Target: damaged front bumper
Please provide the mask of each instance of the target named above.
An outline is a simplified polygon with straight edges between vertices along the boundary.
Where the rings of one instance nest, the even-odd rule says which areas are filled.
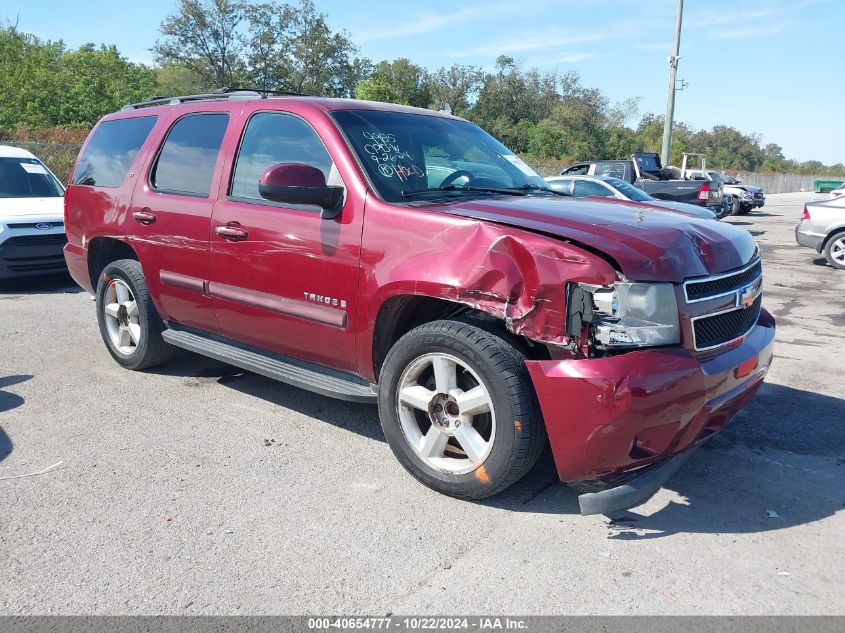
[[[771,363],[775,324],[768,312],[762,310],[757,323],[741,342],[710,356],[697,356],[685,348],[671,347],[637,351],[604,358],[576,360],[527,361],[527,365],[540,403],[560,480],[572,482],[625,480],[623,484],[585,498],[581,513],[608,512],[626,509],[645,501],[680,467],[694,447],[728,423],[755,395]]]

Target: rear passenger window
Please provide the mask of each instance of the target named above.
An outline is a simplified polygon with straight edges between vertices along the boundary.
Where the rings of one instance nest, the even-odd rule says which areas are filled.
[[[156,122],[157,116],[148,116],[101,122],[95,131],[80,160],[73,177],[73,184],[103,187],[116,187],[120,185],[128,172],[135,158]]]
[[[326,177],[327,184],[342,186],[342,182],[330,156],[322,142],[310,125],[298,117],[282,113],[261,112],[252,116],[248,123],[242,139],[232,180],[230,195],[236,198],[263,200],[258,191],[258,180],[263,171],[269,166],[280,163],[303,163],[320,169]]]
[[[229,118],[227,113],[190,114],[177,121],[169,132],[151,174],[150,183],[154,189],[167,192],[202,197],[208,197],[214,170]]]

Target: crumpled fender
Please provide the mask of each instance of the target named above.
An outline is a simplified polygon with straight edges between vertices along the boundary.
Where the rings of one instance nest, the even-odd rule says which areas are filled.
[[[369,318],[364,322],[372,328],[382,303],[397,295],[419,295],[445,299],[467,305],[503,320],[510,332],[543,342],[563,344],[569,342],[565,331],[565,284],[570,281],[609,285],[617,280],[617,272],[607,260],[585,249],[560,239],[504,225],[435,213],[415,213],[412,221],[401,217],[404,210],[389,206],[384,214],[368,206],[362,257],[361,305],[369,309]],[[358,348],[363,354],[372,349]]]

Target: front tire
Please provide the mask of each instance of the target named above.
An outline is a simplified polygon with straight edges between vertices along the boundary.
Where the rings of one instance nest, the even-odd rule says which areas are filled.
[[[824,250],[824,255],[828,263],[833,267],[841,270],[845,269],[845,230],[834,235],[828,240]]]
[[[139,261],[124,259],[109,263],[101,273],[97,287],[96,298],[98,322],[101,335],[110,354],[122,366],[135,371],[161,364],[171,357],[173,348],[164,341],[161,335],[166,327],[154,307]]]
[[[382,427],[387,440],[396,457],[409,473],[428,487],[450,496],[467,499],[480,499],[500,492],[525,475],[535,464],[545,444],[545,430],[523,354],[501,336],[466,322],[443,320],[425,324],[404,335],[388,353],[380,375],[379,410]]]
[[[741,204],[738,198],[734,198],[732,203],[730,215],[740,215],[741,211]]]

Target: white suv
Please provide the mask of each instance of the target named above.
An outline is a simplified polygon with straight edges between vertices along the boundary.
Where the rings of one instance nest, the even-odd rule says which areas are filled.
[[[67,271],[62,249],[66,242],[63,218],[64,188],[52,172],[30,152],[19,148],[0,145],[0,279],[22,276],[57,273]]]

